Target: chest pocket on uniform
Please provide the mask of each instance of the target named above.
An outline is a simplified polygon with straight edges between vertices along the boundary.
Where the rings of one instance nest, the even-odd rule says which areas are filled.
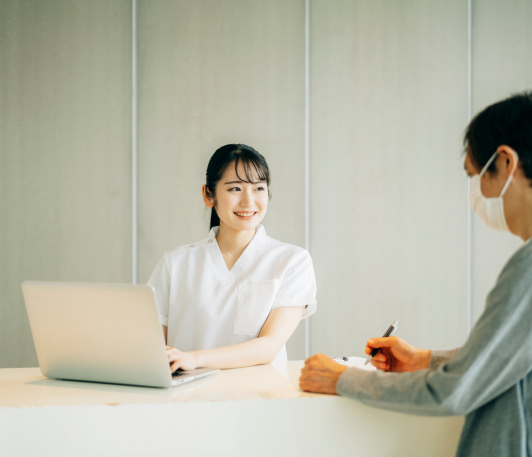
[[[271,310],[272,305],[280,285],[281,280],[271,280],[252,283],[248,285],[240,285],[238,291],[238,297],[236,317],[234,329],[234,334],[245,335],[258,336]]]

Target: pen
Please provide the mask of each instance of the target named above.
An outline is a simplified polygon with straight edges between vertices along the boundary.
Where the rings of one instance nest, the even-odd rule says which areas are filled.
[[[383,336],[384,337],[390,337],[396,330],[398,326],[398,321],[394,321],[393,323],[388,329]],[[379,350],[379,348],[375,348],[371,351],[370,355],[367,358],[364,364],[365,365],[367,365],[377,353]]]

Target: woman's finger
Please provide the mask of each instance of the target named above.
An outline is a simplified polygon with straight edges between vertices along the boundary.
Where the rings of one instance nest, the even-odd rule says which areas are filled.
[[[170,363],[179,359],[179,356],[175,354],[168,354],[168,360]]]
[[[180,368],[182,364],[182,361],[181,357],[177,356],[175,356],[169,359],[171,370],[173,372],[179,368]]]
[[[176,360],[181,357],[182,357],[183,352],[173,348],[167,350],[167,356],[169,360],[169,361]]]
[[[170,354],[168,358],[170,365],[172,366],[177,363],[178,364],[180,365],[181,363],[182,358],[180,355],[176,354]]]

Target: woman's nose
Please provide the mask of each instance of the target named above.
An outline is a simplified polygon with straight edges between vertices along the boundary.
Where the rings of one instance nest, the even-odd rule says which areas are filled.
[[[241,195],[241,200],[240,202],[241,206],[245,207],[250,206],[253,204],[253,195],[248,192],[243,192]]]

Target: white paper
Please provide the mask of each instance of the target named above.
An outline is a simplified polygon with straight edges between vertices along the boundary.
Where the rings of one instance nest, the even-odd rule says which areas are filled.
[[[369,364],[368,365],[364,365],[366,358],[357,357],[355,356],[350,356],[352,357],[348,357],[348,361],[338,360],[337,359],[337,363],[348,366],[349,367],[355,367],[362,370],[369,371],[375,371],[376,369],[373,365]]]

